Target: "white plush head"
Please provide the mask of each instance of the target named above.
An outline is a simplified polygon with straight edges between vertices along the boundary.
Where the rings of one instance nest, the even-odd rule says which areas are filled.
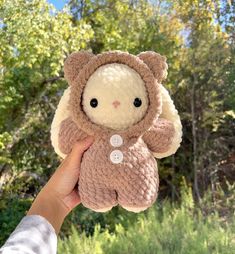
[[[124,130],[142,120],[148,108],[149,102],[148,96],[144,82],[136,71],[123,64],[114,63],[112,64],[107,64],[100,67],[91,75],[84,89],[82,102],[83,108],[86,114],[93,123],[116,130]]]

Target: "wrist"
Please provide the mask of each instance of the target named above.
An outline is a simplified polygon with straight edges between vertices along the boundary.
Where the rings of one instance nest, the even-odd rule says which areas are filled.
[[[28,215],[39,215],[45,218],[54,228],[57,234],[58,234],[62,224],[65,218],[69,212],[68,208],[65,205],[60,199],[57,194],[53,193],[53,192],[42,189],[42,190],[38,195],[34,201],[30,209],[27,214]]]

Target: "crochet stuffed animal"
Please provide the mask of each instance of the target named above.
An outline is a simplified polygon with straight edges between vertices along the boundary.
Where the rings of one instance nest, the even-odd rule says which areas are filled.
[[[181,143],[182,127],[178,113],[168,92],[161,83],[167,74],[166,58],[152,51],[143,52],[136,56],[125,52],[117,51],[112,51],[96,55],[88,52],[77,52],[70,55],[65,62],[64,67],[65,78],[70,86],[65,91],[60,101],[51,126],[51,140],[56,153],[63,158],[69,153],[75,142],[84,138],[89,135],[94,136],[94,142],[84,154],[81,165],[79,183],[79,195],[84,206],[98,212],[105,212],[118,204],[129,211],[138,212],[145,210],[155,202],[158,192],[159,180],[156,161],[154,157],[159,158],[165,157],[175,153]]]

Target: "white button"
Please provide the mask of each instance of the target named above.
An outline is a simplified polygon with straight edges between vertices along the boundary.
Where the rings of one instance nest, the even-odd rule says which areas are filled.
[[[121,136],[117,134],[115,134],[111,136],[110,141],[111,145],[114,147],[119,147],[123,144],[123,140]]]
[[[123,160],[123,153],[119,150],[115,150],[111,152],[110,155],[110,159],[114,164],[118,164],[122,162]]]

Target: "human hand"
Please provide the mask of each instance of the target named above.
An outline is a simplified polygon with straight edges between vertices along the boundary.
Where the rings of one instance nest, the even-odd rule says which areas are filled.
[[[83,153],[86,151],[93,142],[93,137],[89,137],[76,143],[73,148],[70,154],[65,158],[61,164],[57,169],[48,182],[42,189],[36,198],[27,214],[28,215],[40,215],[47,219],[55,229],[56,232],[58,233],[63,222],[65,217],[69,214],[70,211],[80,203],[80,199],[78,193],[77,186],[76,188],[78,182],[80,165]]]

